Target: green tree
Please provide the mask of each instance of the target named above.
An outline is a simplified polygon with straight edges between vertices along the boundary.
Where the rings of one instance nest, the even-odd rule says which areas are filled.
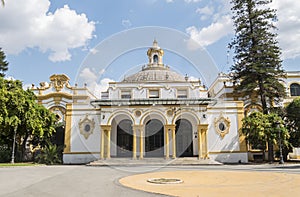
[[[6,59],[5,53],[3,52],[1,48],[0,49],[0,77],[4,77],[5,76],[4,72],[8,70],[8,62],[4,59]]]
[[[283,145],[287,147],[289,143],[288,144],[289,135],[288,130],[284,127],[284,122],[281,117],[274,113],[266,114],[264,114],[260,112],[254,112],[249,115],[249,116],[244,118],[243,121],[242,131],[243,133],[246,137],[247,141],[251,144],[253,148],[257,148],[262,150],[265,152],[266,148],[266,144],[271,141],[272,143],[276,143],[278,144],[280,137]]]
[[[286,109],[287,127],[288,127],[290,134],[290,140],[289,140],[292,146],[296,147],[300,147],[300,97],[296,97],[286,108]]]
[[[281,100],[281,98],[285,96],[285,88],[280,82],[280,78],[286,77],[284,71],[282,68],[282,62],[280,58],[281,52],[276,39],[277,35],[275,32],[276,28],[274,23],[277,19],[275,10],[267,7],[273,0],[231,0],[235,33],[235,37],[229,46],[234,49],[234,65],[230,68],[233,72],[232,79],[236,85],[234,91],[244,96],[254,97],[258,96],[260,100],[264,114],[269,114],[269,108],[272,107],[273,103]],[[269,158],[272,162],[273,154],[273,145],[271,141],[268,142]]]
[[[21,159],[23,159],[26,147],[28,142],[36,146],[45,146],[45,142],[50,138],[53,132],[55,132],[55,124],[56,120],[55,115],[48,110],[44,107],[36,103],[36,98],[34,94],[31,90],[23,90],[21,81],[15,80],[6,80],[0,77],[0,103],[1,107],[0,112],[0,139],[2,143],[6,144],[11,147],[12,147],[14,137],[14,133],[16,130],[17,145],[21,153]]]
[[[266,115],[268,113],[268,109],[273,101],[279,101],[285,94],[284,86],[280,82],[280,77],[285,77],[284,71],[282,68],[282,62],[280,58],[281,52],[276,39],[277,35],[274,30],[275,30],[274,21],[276,21],[276,11],[267,7],[272,0],[231,0],[235,32],[235,37],[229,46],[234,49],[234,65],[230,68],[234,73],[233,78],[232,78],[236,85],[235,91],[241,93],[245,96],[254,94],[259,96],[263,111]]]

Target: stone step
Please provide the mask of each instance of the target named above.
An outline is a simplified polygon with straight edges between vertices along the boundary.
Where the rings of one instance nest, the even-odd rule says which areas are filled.
[[[90,166],[119,166],[148,165],[222,165],[222,163],[213,160],[207,159],[200,159],[193,157],[185,157],[181,158],[172,159],[156,158],[146,158],[142,159],[122,158],[117,158],[103,159],[92,162],[86,165]]]

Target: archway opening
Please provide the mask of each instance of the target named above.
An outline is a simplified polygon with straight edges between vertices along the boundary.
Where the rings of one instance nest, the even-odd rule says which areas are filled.
[[[177,120],[175,124],[176,124],[175,133],[176,131],[176,155],[179,157],[189,157],[193,156],[193,134],[192,125],[188,120],[184,119],[181,119]]]
[[[161,121],[160,121],[156,119],[152,119],[147,122],[145,128],[145,156],[148,157],[163,157],[164,155],[164,127]]]
[[[121,120],[117,126],[117,157],[130,157],[132,156],[133,144],[133,137],[132,122],[131,120],[125,119],[126,120]]]
[[[155,55],[153,57],[153,61],[156,65],[158,62],[158,57],[159,56]]]

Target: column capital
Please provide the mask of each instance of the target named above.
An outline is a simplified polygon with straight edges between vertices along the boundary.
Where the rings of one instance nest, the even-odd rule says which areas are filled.
[[[132,129],[137,130],[141,130],[143,127],[143,125],[132,125]]]
[[[175,130],[176,126],[175,124],[166,124],[168,125],[164,125],[164,127],[166,131],[171,130],[173,130],[171,131]]]
[[[111,131],[111,125],[100,125],[101,129],[101,130],[105,131],[106,130],[107,131]]]
[[[207,131],[208,129],[208,124],[198,124],[198,128],[199,130],[203,130]]]

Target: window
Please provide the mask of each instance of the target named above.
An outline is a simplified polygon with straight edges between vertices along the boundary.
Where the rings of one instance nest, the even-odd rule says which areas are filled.
[[[291,96],[300,96],[300,85],[295,83],[294,83],[290,85],[290,92]]]
[[[159,90],[149,90],[149,98],[159,98]]]
[[[129,90],[122,90],[121,93],[121,99],[130,99],[131,97],[131,91]]]
[[[187,98],[187,90],[177,90],[177,98]]]
[[[154,63],[158,63],[158,56],[156,55],[154,55],[153,58]]]

